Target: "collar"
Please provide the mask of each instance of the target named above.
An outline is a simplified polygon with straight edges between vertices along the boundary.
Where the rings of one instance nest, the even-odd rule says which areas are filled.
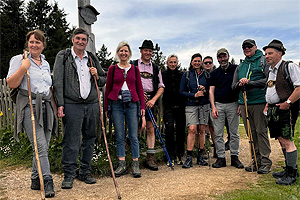
[[[71,48],[71,53],[74,59],[77,57],[79,58],[76,54],[73,48],[73,45]],[[83,58],[87,58],[88,56],[87,52],[84,50],[83,57]]]
[[[271,65],[269,68],[269,70],[275,70],[275,69],[279,70],[278,69],[281,64],[283,60],[282,59],[275,65],[274,69],[273,69]]]
[[[152,66],[152,62],[151,61],[147,64],[146,64],[141,60],[143,59],[138,59],[138,63],[142,64],[146,66]]]

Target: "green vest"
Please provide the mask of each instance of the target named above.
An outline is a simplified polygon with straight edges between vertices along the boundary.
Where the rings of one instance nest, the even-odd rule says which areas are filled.
[[[261,59],[265,59],[261,50],[256,50],[255,54],[251,57],[246,57],[244,61],[240,64],[239,68],[239,72],[238,74],[239,80],[242,78],[246,78],[250,81],[254,81],[258,80],[263,79],[265,78],[264,69],[266,61]],[[266,103],[265,96],[266,92],[266,88],[256,88],[254,87],[247,90],[246,89],[247,100],[247,104],[255,104]],[[244,104],[243,92],[244,91],[240,90],[238,103],[240,104]]]

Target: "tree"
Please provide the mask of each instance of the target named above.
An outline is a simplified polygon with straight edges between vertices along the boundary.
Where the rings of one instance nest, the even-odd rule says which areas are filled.
[[[236,64],[235,59],[233,57],[230,62],[232,64]]]
[[[0,53],[1,57],[0,68],[0,78],[5,78],[7,74],[9,67],[9,62],[12,57],[18,54],[21,54],[24,48],[25,40],[25,36],[28,29],[25,25],[24,4],[24,0],[13,0],[15,1],[7,0],[2,0],[0,6],[0,25],[1,29],[0,42]]]
[[[112,52],[108,52],[107,47],[103,44],[101,48],[96,54],[96,55],[99,60],[101,66],[107,74],[107,72],[109,67],[113,62],[114,61],[113,57],[110,57],[111,53]]]
[[[153,62],[160,67],[161,70],[165,70],[166,69],[165,64],[166,66],[166,58],[160,50],[160,48],[158,44],[156,43],[153,53],[152,58],[152,62]]]
[[[40,29],[42,31],[46,34],[47,32],[49,23],[48,20],[49,13],[50,13],[52,8],[51,5],[48,4],[48,0],[42,0],[34,1],[36,0],[32,0],[28,3],[26,13],[27,21],[27,25],[30,30]]]

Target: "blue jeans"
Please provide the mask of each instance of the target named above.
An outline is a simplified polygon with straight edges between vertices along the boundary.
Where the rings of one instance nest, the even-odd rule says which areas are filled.
[[[37,144],[41,168],[44,180],[45,179],[52,178],[50,171],[50,166],[48,158],[48,151],[51,135],[51,134],[47,126],[47,118],[45,106],[43,104],[43,119],[44,123],[43,126],[40,126],[36,119],[35,105],[33,105],[34,114],[35,120],[36,136],[37,140]],[[33,133],[32,123],[31,116],[30,107],[28,104],[24,109],[23,126],[32,146],[33,152],[32,171],[31,178],[34,179],[38,178],[39,176],[37,168],[36,159],[34,150]]]
[[[116,137],[117,157],[125,157],[125,130],[124,123],[126,119],[126,121],[128,129],[128,135],[130,140],[131,148],[132,158],[139,158],[139,144],[137,135],[138,131],[138,117],[137,104],[132,102],[128,103],[124,103],[120,101],[113,101],[112,104],[112,117],[115,130]]]
[[[96,137],[96,129],[98,125],[100,115],[99,114],[99,104],[97,103],[86,104],[65,104],[64,109],[65,116],[63,118],[64,130],[63,147],[62,162],[64,174],[65,177],[75,177],[75,173],[77,166],[77,157],[79,153],[79,150],[81,150],[80,165],[79,174],[85,174],[91,172],[91,160],[93,156],[94,144]],[[81,134],[82,136],[82,142],[81,139]]]

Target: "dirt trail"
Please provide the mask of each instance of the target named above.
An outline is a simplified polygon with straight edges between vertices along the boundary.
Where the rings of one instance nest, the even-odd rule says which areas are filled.
[[[148,199],[167,199],[182,200],[187,199],[191,200],[195,199],[204,199],[208,200],[213,199],[213,195],[221,194],[227,191],[243,188],[246,188],[248,183],[256,184],[259,176],[257,173],[251,173],[247,172],[243,169],[237,169],[230,166],[229,151],[226,152],[227,162],[227,167],[217,169],[194,165],[194,167],[187,169],[182,169],[181,166],[175,166],[175,170],[173,171],[165,165],[161,165],[158,171],[154,172],[146,169],[142,170],[142,178],[136,179],[129,174],[117,179],[121,195],[123,200]],[[63,178],[62,174],[53,174],[56,194],[54,200],[84,200],[117,199],[113,182],[111,177],[106,177],[98,179],[96,184],[92,185],[88,185],[77,180],[74,181],[73,189],[69,190],[64,190],[60,188]],[[23,200],[40,199],[40,192],[31,190],[30,187],[30,169],[22,168],[0,171],[0,188],[4,189],[4,196],[0,197],[0,200],[8,199],[11,200]],[[241,138],[240,159],[246,166],[249,162],[249,147],[247,139]],[[271,142],[272,149],[271,158],[275,164],[281,158],[275,155],[281,155],[281,150],[278,142],[272,139]]]

